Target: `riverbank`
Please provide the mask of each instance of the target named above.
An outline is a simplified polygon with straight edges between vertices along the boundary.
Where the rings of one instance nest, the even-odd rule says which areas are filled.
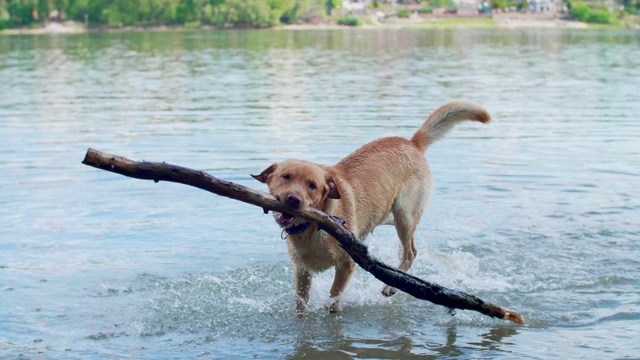
[[[593,28],[593,26],[579,21],[547,16],[540,16],[528,14],[501,14],[490,16],[463,17],[459,16],[437,16],[415,17],[407,19],[391,18],[382,22],[375,19],[369,19],[356,28],[391,28],[395,29],[404,28],[463,28],[476,29],[499,28],[505,29],[528,28],[585,29]],[[206,25],[192,26],[168,26],[164,25],[148,27],[86,27],[80,23],[72,21],[67,21],[62,23],[50,22],[43,26],[35,28],[25,28],[7,29],[0,31],[0,35],[49,34],[72,34],[96,32],[125,32],[148,31],[180,31],[203,30],[215,30],[220,28]],[[342,29],[350,27],[331,22],[316,24],[297,24],[277,26],[268,29],[285,30],[307,30]]]
[[[537,15],[513,13],[514,14],[505,14],[495,15],[491,18],[496,22],[498,27],[503,28],[555,28],[578,29],[587,29],[591,27],[591,25],[580,21],[552,16]]]

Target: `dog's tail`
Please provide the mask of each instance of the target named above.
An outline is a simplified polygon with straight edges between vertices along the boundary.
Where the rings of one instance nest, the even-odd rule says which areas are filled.
[[[431,113],[425,122],[416,132],[411,139],[412,143],[419,149],[424,152],[433,143],[441,138],[457,124],[460,122],[468,120],[486,123],[490,121],[490,116],[486,110],[479,106],[467,101],[459,101],[447,102]]]

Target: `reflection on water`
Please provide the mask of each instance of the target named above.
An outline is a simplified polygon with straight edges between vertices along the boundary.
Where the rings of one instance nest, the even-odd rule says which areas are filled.
[[[246,31],[18,36],[0,38],[0,167],[3,171],[0,190],[0,356],[92,357],[303,358],[592,358],[636,356],[640,295],[639,199],[637,190],[640,162],[637,91],[640,84],[640,48],[637,33],[628,31],[351,30],[343,31]],[[332,164],[365,142],[387,135],[411,136],[429,112],[446,100],[463,97],[485,105],[495,119],[488,127],[465,123],[427,151],[437,188],[415,238],[419,253],[411,273],[523,312],[529,322],[522,328],[462,310],[452,317],[445,309],[399,294],[389,299],[380,295],[381,284],[363,271],[357,271],[343,301],[346,309],[337,317],[324,312],[333,274],[325,273],[315,279],[309,313],[302,319],[294,315],[291,265],[273,219],[253,207],[174,184],[140,182],[91,169],[79,164],[88,146],[136,159],[164,161],[196,168],[251,187],[262,187],[248,176],[272,162],[291,157]],[[380,228],[367,240],[372,254],[395,265],[398,243],[392,229]]]
[[[339,321],[331,325],[327,324],[323,328],[327,330],[331,329],[332,337],[329,348],[324,348],[317,343],[318,333],[301,332],[296,341],[295,352],[287,356],[288,359],[329,358],[341,359],[362,358],[367,359],[371,358],[382,359],[439,359],[445,357],[457,357],[475,354],[480,357],[485,350],[493,356],[502,352],[501,345],[510,337],[519,333],[516,329],[509,327],[497,327],[479,335],[481,341],[457,344],[456,324],[447,325],[440,336],[431,336],[427,342],[418,342],[415,335],[409,336],[403,335],[390,339],[382,339],[370,338],[360,339],[345,337],[342,333]],[[423,338],[418,334],[417,339]]]

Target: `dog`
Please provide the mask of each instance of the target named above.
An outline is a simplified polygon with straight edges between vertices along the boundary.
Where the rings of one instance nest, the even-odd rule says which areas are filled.
[[[255,179],[268,185],[269,192],[291,210],[297,210],[313,207],[345,220],[345,226],[362,240],[377,226],[383,224],[394,224],[401,246],[399,269],[405,272],[409,270],[417,254],[414,239],[414,233],[432,192],[432,177],[424,153],[429,146],[441,138],[458,123],[466,120],[488,123],[491,117],[485,109],[466,101],[452,101],[441,106],[431,113],[423,124],[410,139],[399,137],[385,137],[364,145],[333,166],[322,165],[302,160],[291,159],[272,164],[258,175],[250,175]],[[340,311],[339,297],[345,290],[355,270],[355,263],[330,235],[318,230],[317,226],[286,213],[273,212],[275,220],[287,233],[288,251],[294,265],[294,276],[296,299],[296,311],[300,316],[308,303],[313,274],[335,267],[335,276],[330,291],[330,304],[327,309],[333,313]],[[395,294],[397,290],[386,285],[381,292],[387,297]]]

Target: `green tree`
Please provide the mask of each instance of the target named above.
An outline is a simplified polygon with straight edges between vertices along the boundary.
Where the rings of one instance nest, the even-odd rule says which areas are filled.
[[[294,5],[291,7],[283,11],[282,15],[280,17],[280,22],[282,23],[289,24],[295,22],[299,19],[300,15],[300,5],[299,1],[296,1]]]
[[[62,14],[66,14],[66,18],[84,22],[86,18],[92,25],[106,25],[112,27],[137,25],[182,24],[195,22],[219,25],[262,27],[301,21],[306,18],[316,16],[326,10],[325,6],[329,6],[330,10],[342,5],[341,0],[0,0],[0,26],[22,26],[45,20],[51,10],[57,10],[61,21]]]
[[[507,0],[491,0],[491,7],[494,9],[504,9],[509,7],[510,6],[510,2]]]
[[[37,10],[38,20],[43,20],[47,18],[50,12],[49,1],[47,0],[38,0],[36,10]]]
[[[175,21],[175,12],[176,14],[175,0],[140,0],[140,4],[138,8],[138,18],[141,23],[154,25],[159,24],[167,24]]]
[[[427,3],[430,8],[448,8],[455,7],[455,3],[451,0],[429,0]]]
[[[246,26],[263,27],[271,25],[270,21],[271,15],[271,9],[267,3],[261,0],[227,0],[225,3],[225,18],[226,22],[239,26]]]
[[[625,12],[630,13],[634,13],[634,7],[633,0],[622,0],[622,4],[624,7]]]
[[[175,18],[176,22],[180,23],[184,23],[198,21],[200,20],[204,11],[204,7],[208,1],[204,0],[179,0],[175,12]]]
[[[597,8],[597,9],[592,8],[584,3],[580,2],[578,3],[572,3],[570,10],[571,15],[577,19],[581,21],[589,23],[606,24],[611,24],[617,22],[613,14],[608,11],[606,7]]]
[[[113,0],[102,10],[100,20],[108,25],[112,27],[138,25],[138,7],[139,3],[137,1],[123,0]]]
[[[314,0],[296,0],[289,2],[289,11],[285,11],[285,13],[291,14],[289,21],[281,21],[285,23],[290,22],[297,22],[302,21],[306,18],[308,18],[320,15],[326,13],[326,1]]]
[[[108,6],[111,0],[69,0],[70,2],[67,12],[68,18],[80,21],[84,21],[85,14],[87,15],[89,23],[100,24],[104,24],[105,22],[103,13],[104,9]]]
[[[326,0],[325,5],[328,17],[329,16],[331,16],[334,8],[341,7],[342,5],[342,1],[340,0]]]
[[[225,0],[210,0],[203,6],[203,13],[200,20],[201,22],[220,26],[226,24],[226,9]]]
[[[37,6],[37,2],[29,0],[6,0],[6,10],[9,16],[9,20],[12,25],[28,25],[34,22],[35,20],[33,16]]]
[[[69,1],[67,0],[53,0],[53,4],[55,9],[57,12],[57,20],[60,21],[62,20],[62,15],[69,6]]]
[[[521,0],[517,7],[518,7],[518,9],[522,11],[523,10],[527,10],[529,6],[529,2],[526,0]]]

